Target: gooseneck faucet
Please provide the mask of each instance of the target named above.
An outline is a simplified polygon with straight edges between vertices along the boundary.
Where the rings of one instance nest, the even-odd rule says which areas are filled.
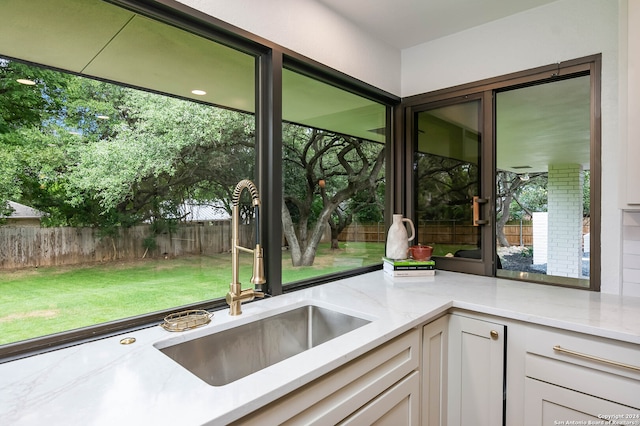
[[[226,301],[230,307],[230,315],[239,315],[242,313],[241,308],[242,301],[250,301],[257,297],[264,297],[264,293],[253,289],[248,289],[242,290],[239,278],[239,255],[241,250],[253,254],[253,274],[251,278],[251,283],[255,285],[263,285],[266,281],[264,273],[263,251],[259,241],[259,214],[260,202],[258,190],[253,182],[245,179],[239,182],[235,188],[232,197],[232,239],[231,243],[232,257],[232,280],[230,284],[230,290],[226,296]],[[240,215],[239,210],[240,195],[245,188],[250,191],[256,224],[255,237],[255,249],[246,248],[240,245],[239,232]]]

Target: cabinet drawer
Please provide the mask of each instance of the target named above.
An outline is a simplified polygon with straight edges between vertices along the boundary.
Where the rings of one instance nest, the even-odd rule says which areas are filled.
[[[528,326],[527,330],[526,349],[527,353],[535,354],[623,376],[640,380],[640,345],[623,342],[561,330],[536,326]]]
[[[420,388],[419,372],[415,371],[399,382],[359,410],[344,421],[339,423],[340,426],[345,426],[372,425],[381,426],[388,425],[392,426],[403,425],[410,426],[419,424],[420,414],[419,396]]]
[[[640,410],[637,410],[575,391],[556,386],[533,379],[527,378],[525,384],[525,400],[524,425],[529,426],[555,425],[562,424],[615,424],[640,425]],[[614,423],[608,423],[611,419]]]
[[[525,369],[526,376],[632,407],[640,408],[640,346],[632,344],[560,330],[529,325],[527,331]]]
[[[420,334],[418,330],[412,330],[306,385],[254,412],[234,423],[240,425],[292,424],[321,425],[338,423],[372,400],[419,367],[420,357]]]

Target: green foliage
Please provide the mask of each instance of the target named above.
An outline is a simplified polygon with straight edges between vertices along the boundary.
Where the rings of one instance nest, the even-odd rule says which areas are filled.
[[[116,228],[142,222],[169,219],[180,220],[180,207],[185,200],[220,200],[228,207],[233,188],[240,179],[253,177],[255,134],[255,118],[251,115],[144,92],[124,87],[5,60],[0,60],[0,164],[0,213],[6,210],[6,200],[16,200],[46,212],[45,226],[99,226],[105,236],[117,236]],[[15,78],[29,76],[37,81],[37,86],[20,85]]]
[[[6,60],[0,60],[0,88],[6,96],[0,98],[0,211],[10,198],[46,212],[45,226],[96,226],[104,238],[117,238],[120,228],[145,222],[153,224],[156,233],[171,232],[171,226],[183,219],[185,202],[221,202],[231,213],[230,202],[236,182],[254,176],[255,152],[255,119],[253,115],[147,92]],[[311,262],[325,222],[337,232],[353,220],[382,221],[384,200],[384,144],[293,124],[284,124],[283,129],[283,160],[284,200],[288,213],[285,225],[289,239],[299,236]],[[14,82],[17,75],[28,75],[37,80],[36,86],[25,86]],[[242,202],[242,217],[249,221],[252,213]],[[313,229],[313,235],[307,238],[306,232]]]
[[[55,169],[56,162],[60,157],[53,140],[42,133],[44,127],[52,125],[52,117],[61,108],[57,96],[67,85],[70,78],[55,72],[0,58],[0,214],[7,214],[7,200],[19,200],[25,190],[21,182],[37,180],[41,174],[50,175]],[[35,81],[38,85],[28,85],[20,84],[16,80],[25,78]]]
[[[470,221],[472,212],[470,207],[473,196],[478,194],[477,165],[465,162],[461,160],[423,153],[417,153],[415,168],[417,187],[416,195],[417,215],[420,220],[451,220]]]
[[[364,205],[356,199],[369,201],[376,198],[377,188],[383,180],[384,172],[384,144],[353,137],[287,123],[283,128],[283,172],[284,192],[283,227],[292,255],[292,260],[295,265],[312,265],[316,249],[327,222],[331,228],[332,237],[336,245],[339,232],[352,221],[353,217]]]
[[[583,185],[583,215],[586,217],[590,216],[590,203],[591,199],[590,196],[591,192],[590,177],[590,170],[588,170],[583,172],[583,178],[584,176]]]
[[[156,238],[153,234],[152,236],[149,236],[144,239],[142,244],[144,248],[150,251],[154,251],[157,247],[157,243]]]

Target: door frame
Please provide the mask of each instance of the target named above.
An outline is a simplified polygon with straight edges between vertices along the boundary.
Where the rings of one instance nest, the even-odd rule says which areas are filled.
[[[491,204],[494,197],[492,193],[495,189],[493,174],[495,156],[492,150],[493,126],[488,124],[486,117],[490,117],[492,105],[491,91],[479,91],[458,96],[407,106],[405,120],[407,148],[406,168],[411,176],[407,176],[411,183],[411,187],[415,188],[414,175],[414,155],[417,142],[414,137],[416,115],[422,112],[448,106],[477,101],[479,102],[478,121],[480,133],[480,147],[479,157],[481,161],[478,165],[479,174],[478,197],[489,199],[487,203],[480,205],[480,218],[489,221],[486,225],[480,225],[481,259],[477,259],[442,257],[437,257],[437,265],[439,269],[489,276],[493,275],[495,267],[493,257],[495,242],[494,233],[495,221],[491,215],[493,211]],[[416,209],[414,197],[406,197],[406,212],[411,212],[412,220],[416,223],[415,213]]]
[[[393,153],[395,167],[393,172],[394,188],[403,190],[394,191],[392,204],[396,213],[402,212],[408,217],[415,221],[415,208],[413,196],[415,185],[413,174],[413,167],[415,144],[413,129],[413,121],[416,111],[433,108],[450,103],[458,103],[480,95],[482,106],[482,155],[486,164],[481,169],[481,185],[490,201],[483,206],[482,215],[491,222],[482,230],[482,260],[437,257],[437,269],[450,270],[488,276],[496,276],[495,206],[496,190],[495,185],[496,173],[495,168],[496,148],[495,131],[495,99],[494,95],[496,91],[549,82],[573,76],[590,74],[591,94],[591,144],[590,148],[591,188],[590,202],[591,208],[591,232],[590,245],[591,261],[589,290],[600,291],[601,258],[600,254],[601,230],[601,75],[601,53],[470,83],[403,98],[396,114],[396,142]],[[570,285],[549,283],[545,284],[578,288]],[[490,185],[491,189],[484,187]]]

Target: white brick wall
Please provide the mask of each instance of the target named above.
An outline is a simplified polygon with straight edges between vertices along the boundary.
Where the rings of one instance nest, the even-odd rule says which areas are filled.
[[[623,258],[622,265],[623,269],[622,278],[623,284],[621,293],[625,296],[640,296],[640,212],[623,211],[623,225],[622,230],[623,247],[622,252]]]
[[[551,275],[577,278],[581,276],[582,268],[582,228],[583,206],[583,176],[581,164],[548,165],[548,257],[547,274]]]
[[[546,264],[548,260],[547,252],[548,242],[548,212],[532,212],[533,228],[533,264]]]

